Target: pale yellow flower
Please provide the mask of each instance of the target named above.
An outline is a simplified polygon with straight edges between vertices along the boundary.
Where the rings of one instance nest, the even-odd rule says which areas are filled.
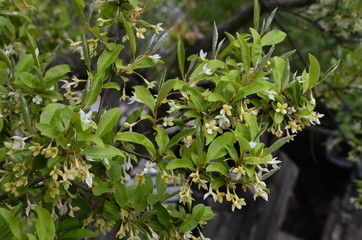
[[[13,196],[17,196],[20,194],[17,192],[16,185],[14,182],[9,182],[4,184],[5,191],[10,192],[13,194],[15,195]]]
[[[32,154],[34,157],[40,154],[42,147],[39,143],[35,143],[35,145],[28,148],[29,150],[33,152],[33,154]]]
[[[231,110],[232,108],[233,110],[232,106],[228,105],[229,104],[224,104],[222,107],[221,111],[220,109],[220,113],[221,115],[225,115],[225,114],[229,116],[230,116],[232,115]]]
[[[156,25],[151,25],[151,27],[155,30],[158,35],[159,33],[160,32],[165,30],[160,26],[164,23],[159,23]]]
[[[143,34],[148,30],[145,28],[136,28],[136,36],[141,39],[144,39],[145,38]]]
[[[164,117],[163,122],[164,120],[163,125],[164,127],[171,126],[172,126],[175,124],[173,123],[174,117]]]
[[[236,175],[235,179],[237,180],[241,179],[242,176],[245,175],[245,171],[242,166],[240,166],[233,168],[234,169],[230,172],[236,173]]]
[[[281,104],[279,101],[277,104],[277,109],[275,111],[280,113],[284,115],[287,114],[287,110],[288,106],[287,103]]]
[[[53,166],[53,169],[50,173],[50,175],[54,181],[58,181],[57,180],[59,176],[63,176],[63,172],[59,169],[57,167]]]

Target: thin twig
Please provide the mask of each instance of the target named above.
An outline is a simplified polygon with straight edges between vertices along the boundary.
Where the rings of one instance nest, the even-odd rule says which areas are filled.
[[[141,158],[148,160],[152,160],[152,158],[144,155],[142,154],[140,154],[136,152],[129,150],[128,149],[121,146],[118,146],[118,148],[130,154],[132,154]]]

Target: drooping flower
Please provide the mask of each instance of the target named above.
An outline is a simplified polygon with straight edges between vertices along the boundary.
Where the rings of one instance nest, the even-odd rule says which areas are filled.
[[[243,205],[244,207],[246,204],[245,200],[243,199],[245,198],[240,198],[236,196],[232,199],[232,210],[234,213],[235,208],[241,209]]]
[[[155,55],[151,55],[147,57],[151,58],[154,63],[157,63],[160,58],[161,60],[161,56],[158,54],[153,54]]]
[[[242,166],[237,166],[239,167],[232,168],[234,169],[230,172],[235,173],[236,173],[236,175],[235,179],[237,180],[241,179],[244,174],[245,176],[245,171]]]
[[[278,168],[278,165],[276,165],[282,162],[279,160],[278,161],[276,157],[274,158],[270,161],[266,163],[272,165],[272,168]]]
[[[204,194],[203,198],[204,200],[209,196],[211,195],[213,198],[214,200],[216,196],[216,195],[213,191],[211,187],[211,186],[210,184],[208,192],[205,194]]]
[[[19,149],[23,150],[25,146],[25,140],[29,138],[27,137],[14,136],[10,138],[13,139],[12,148],[10,149]]]
[[[269,99],[275,101],[274,95],[278,95],[277,94],[274,90],[268,90],[270,91],[265,91],[268,95]]]
[[[132,91],[133,95],[129,100],[129,103],[127,104],[132,104],[137,101],[138,103],[138,100],[136,94],[133,92]]]
[[[29,150],[33,152],[33,156],[36,156],[40,154],[42,147],[39,143],[35,143],[35,145],[28,148]]]
[[[159,23],[155,25],[151,25],[151,26],[156,32],[158,34],[162,31],[164,31],[164,29],[160,26],[164,23]]]
[[[200,58],[201,58],[204,62],[207,55],[207,52],[204,52],[202,48],[199,53]]]
[[[173,113],[179,110],[181,107],[177,105],[176,104],[173,100],[169,100],[168,103],[168,104],[170,107],[171,108],[167,111],[165,112],[169,113]]]
[[[203,73],[207,75],[211,75],[212,74],[211,69],[207,68],[207,64],[206,63],[203,67]]]
[[[131,133],[133,130],[132,128],[137,124],[137,122],[131,123],[131,124],[127,122],[125,122],[124,125],[124,127],[131,129],[130,130]]]
[[[52,177],[54,181],[58,181],[57,180],[59,176],[63,176],[63,172],[59,169],[57,167],[53,166],[53,170],[50,172],[50,176]]]

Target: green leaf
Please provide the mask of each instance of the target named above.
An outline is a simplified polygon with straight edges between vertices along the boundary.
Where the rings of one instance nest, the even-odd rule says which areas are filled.
[[[130,22],[125,18],[123,14],[121,14],[122,22],[126,30],[126,33],[130,44],[132,55],[135,56],[136,50],[136,38],[134,33],[133,28]]]
[[[278,88],[278,90],[279,92],[282,88],[282,83],[284,70],[286,63],[282,58],[276,56],[276,57],[273,58],[274,62],[273,73],[273,78]]]
[[[46,85],[46,87],[49,87],[55,84],[61,80],[66,78],[68,77],[64,75],[69,72],[70,72],[70,69],[68,65],[64,64],[60,65],[58,65],[54,67],[49,69],[46,73],[44,78]]]
[[[30,240],[38,240],[33,234],[27,233],[26,232],[27,239]]]
[[[295,135],[291,135],[280,139],[273,143],[271,147],[266,151],[265,151],[264,155],[266,155],[275,151],[278,149],[294,137],[295,137]]]
[[[275,8],[270,14],[263,29],[264,31],[268,30],[269,27],[271,23],[274,18],[275,14],[277,10],[277,8]]]
[[[248,74],[250,69],[250,50],[248,44],[243,37],[239,34],[237,34],[238,42],[240,46],[241,56],[243,64],[245,71],[246,74]]]
[[[20,96],[20,103],[22,115],[22,117],[27,128],[27,129],[31,135],[32,133],[33,135],[33,131],[31,123],[31,119],[30,117],[28,108],[25,100],[23,96],[21,94]]]
[[[125,122],[130,123],[134,123],[140,116],[145,107],[146,106],[143,106],[139,108],[133,112],[131,112],[133,113],[129,115]],[[126,128],[123,125],[121,128],[121,131]]]
[[[124,47],[124,46],[119,44],[109,43],[102,53],[98,59],[97,64],[97,73],[100,73],[104,71],[113,63],[118,59],[118,56],[120,52]]]
[[[236,131],[235,136],[239,144],[240,150],[240,152],[245,152],[249,150],[251,149],[249,148],[251,148],[247,139],[243,137],[241,133],[237,132]]]
[[[207,112],[208,105],[206,100],[204,98],[201,93],[194,89],[192,89],[188,92],[190,93],[190,98],[192,102],[197,109],[202,112]]]
[[[154,127],[154,131],[155,129],[157,133],[155,139],[159,148],[159,153],[161,154],[165,152],[167,150],[166,147],[169,141],[169,137],[165,129],[161,127]]]
[[[211,102],[217,102],[219,101],[225,103],[226,101],[224,97],[225,96],[220,95],[222,94],[216,93],[211,93],[211,94],[207,96],[207,100]]]
[[[40,123],[47,124],[51,124],[53,117],[55,114],[59,109],[63,109],[65,106],[65,105],[58,103],[50,103],[44,108],[40,116]]]
[[[190,214],[181,225],[179,228],[179,232],[184,233],[185,233],[194,229],[195,228],[196,228],[203,216],[205,211],[205,206],[202,204],[197,204],[192,210],[191,216]]]
[[[134,88],[135,90],[136,98],[142,102],[149,107],[152,111],[152,113],[155,109],[155,104],[156,106],[155,100],[151,93],[150,92],[146,87],[142,86],[135,86]]]
[[[147,175],[145,177],[145,184],[139,184],[134,192],[133,200],[134,206],[136,213],[139,213],[144,210],[147,206],[147,200],[149,195],[152,194],[153,189],[153,185],[152,181],[151,176]]]
[[[119,181],[114,181],[113,184],[115,188],[115,198],[117,203],[121,208],[126,209],[128,208],[129,200],[128,194],[124,185]]]
[[[111,158],[115,156],[124,156],[123,152],[119,149],[110,145],[104,145],[104,147],[99,146],[95,145],[96,146],[90,146],[85,148],[80,154],[82,155],[86,155],[96,159]]]
[[[66,238],[78,238],[76,239],[83,238],[91,238],[96,237],[100,234],[91,231],[87,229],[74,229],[67,232],[65,233],[63,237]]]
[[[109,88],[118,90],[119,92],[121,89],[121,88],[119,84],[115,82],[109,82],[105,84],[104,83],[103,88],[109,89]]]
[[[247,96],[257,93],[269,90],[274,86],[270,83],[265,81],[256,81],[254,80],[251,84],[241,88],[239,90],[235,97],[234,101],[237,101]]]
[[[233,134],[229,132],[227,132],[213,140],[208,149],[206,157],[206,162],[208,162],[214,159],[220,158],[221,157],[227,154],[227,152],[225,149],[226,146],[234,143],[235,142],[235,138]]]
[[[103,82],[106,76],[104,71],[99,73],[98,72],[95,76],[91,77],[91,82],[89,90],[87,93],[85,101],[85,107],[89,107],[96,102],[97,98],[100,94],[102,90]]]
[[[99,196],[105,193],[109,193],[115,191],[111,188],[110,188],[109,184],[106,182],[100,181],[96,181],[97,185],[96,186],[92,188],[92,191],[95,196]]]
[[[312,54],[308,54],[310,64],[309,71],[309,88],[313,87],[318,81],[320,76],[320,66],[318,61]]]
[[[0,222],[5,222],[10,230],[14,238],[18,240],[21,240],[21,233],[18,221],[17,220],[13,214],[9,211],[3,208],[0,208],[0,220],[3,220]]]
[[[157,193],[160,195],[162,195],[166,193],[167,189],[167,184],[162,178],[162,173],[158,173],[157,176],[156,181],[156,185]]]
[[[249,113],[244,113],[243,117],[245,121],[246,122],[250,132],[251,140],[254,140],[257,135],[259,131],[259,128],[257,120],[255,116]]]
[[[254,66],[256,66],[257,62],[259,61],[261,57],[262,51],[261,41],[259,33],[254,29],[252,28],[250,28],[251,34],[252,32],[253,41],[252,54]]]
[[[220,162],[214,162],[216,163],[212,163],[207,166],[206,171],[209,172],[218,172],[222,174],[227,177],[229,177],[228,170],[228,169],[224,163]]]
[[[84,16],[83,7],[85,6],[83,0],[74,0],[74,4],[75,10],[77,14],[80,18],[83,24],[86,25],[87,25],[87,23]]]
[[[101,147],[103,147],[105,146],[102,139],[100,137],[90,133],[82,133],[82,132],[77,134],[77,140],[80,141],[92,142]]]
[[[82,46],[84,59],[87,67],[88,71],[91,71],[90,53],[89,46],[85,37],[85,35],[83,31],[82,38]]]
[[[41,132],[41,135],[46,136],[50,138],[55,138],[57,142],[58,143],[63,147],[61,148],[67,149],[67,141],[65,137],[63,132],[60,131],[55,127],[51,125],[47,124],[40,123],[38,124],[37,125],[37,130],[38,128]]]
[[[166,147],[166,149],[169,149],[170,148],[176,144],[180,141],[185,137],[195,132],[196,130],[196,128],[191,128],[189,129],[185,129],[178,133],[174,136],[172,137],[170,141]]]
[[[164,46],[167,40],[169,39],[170,33],[173,29],[171,29],[169,30],[160,37],[157,41],[151,52],[152,54],[154,53],[163,46]]]
[[[260,13],[260,6],[258,0],[254,0],[254,4],[253,19],[254,27],[257,31],[259,29],[259,25]]]
[[[45,209],[38,206],[37,205],[34,209],[38,217],[36,225],[36,230],[39,240],[45,240],[54,239],[55,235],[55,225],[53,220],[51,217],[50,213]]]
[[[157,60],[156,62],[155,60],[148,57],[146,58],[141,59],[143,60],[138,61],[131,65],[131,67],[134,71],[136,69],[149,68],[155,66],[157,64]]]
[[[178,36],[177,53],[178,59],[178,63],[180,72],[183,77],[184,74],[185,57],[185,51],[183,43],[181,38],[179,34]]]
[[[22,56],[17,64],[16,63],[15,72],[17,72],[28,71],[30,67],[34,64],[34,61],[32,55],[28,54],[26,54]]]
[[[121,109],[119,108],[114,108],[109,110],[103,114],[102,115],[98,124],[98,126],[95,135],[102,137],[111,130],[113,129],[113,128],[117,123],[121,115]]]
[[[170,222],[171,220],[170,215],[165,207],[163,207],[161,203],[157,202],[158,203],[154,204],[154,209],[156,212],[157,217],[160,223],[166,227],[168,227],[170,226]]]
[[[136,9],[138,5],[138,0],[129,0],[129,2],[132,6],[135,10]]]
[[[184,159],[175,159],[168,163],[166,167],[167,170],[173,170],[179,168],[185,168],[193,170],[195,169],[193,162],[190,159],[186,158],[182,158]]]
[[[156,105],[159,106],[162,101],[162,100],[166,99],[166,98],[168,94],[172,89],[174,86],[176,82],[176,79],[172,79],[174,80],[169,80],[164,83],[158,93],[158,95],[156,101]]]
[[[214,21],[213,28],[214,26],[213,30],[214,28],[213,33],[212,48],[213,55],[215,56],[217,49],[216,50],[218,39],[218,30],[215,22]]]
[[[115,138],[115,140],[122,141],[130,142],[134,143],[139,144],[145,147],[151,156],[155,156],[156,154],[156,150],[152,142],[145,136],[139,133],[133,132],[120,132]]]
[[[337,69],[339,65],[341,60],[339,60],[331,66],[324,74],[321,78],[320,82],[319,83],[323,82],[325,80]]]
[[[287,35],[287,34],[279,30],[272,30],[264,35],[261,39],[261,45],[264,46],[274,45],[283,41]]]

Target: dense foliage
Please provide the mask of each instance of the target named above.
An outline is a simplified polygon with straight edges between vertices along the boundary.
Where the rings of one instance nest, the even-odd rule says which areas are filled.
[[[38,35],[33,30],[37,22],[31,11],[48,11],[44,3],[34,1],[32,6],[24,1],[2,1],[0,32],[6,36],[0,40],[0,68],[1,116],[0,177],[1,181],[0,200],[0,239],[59,239],[92,237],[114,230],[117,238],[140,239],[203,239],[202,226],[214,216],[211,207],[194,203],[194,187],[206,189],[204,199],[210,197],[219,202],[228,201],[233,211],[245,205],[244,198],[236,193],[237,188],[253,192],[254,198],[261,197],[267,200],[269,191],[264,180],[278,170],[280,161],[273,157],[272,153],[291,139],[306,126],[317,124],[323,115],[314,111],[316,102],[311,91],[335,69],[335,65],[321,77],[319,63],[313,55],[308,55],[309,65],[307,70],[294,73],[290,70],[289,58],[294,51],[275,56],[274,51],[287,35],[279,30],[268,31],[275,12],[261,25],[259,19],[259,5],[255,3],[254,26],[247,33],[227,34],[228,40],[220,40],[215,26],[212,43],[212,51],[208,54],[202,51],[187,58],[181,37],[179,37],[176,51],[180,77],[167,80],[162,72],[156,80],[142,74],[144,69],[155,68],[164,62],[157,52],[167,39],[169,32],[164,33],[163,24],[143,19],[144,14],[158,6],[156,1],[146,2],[134,0],[122,1],[95,1],[92,5],[80,0],[74,0],[73,5],[82,25],[69,40],[71,49],[78,52],[87,70],[87,77],[80,80],[67,64],[50,65],[52,58],[57,57],[57,53],[48,53],[57,38],[46,39],[47,31]],[[102,105],[102,99],[106,97],[106,89],[114,89],[122,93],[118,107],[112,108]],[[260,139],[266,130],[280,139],[270,146],[266,146]],[[144,168],[131,179],[130,171],[141,159],[146,161]],[[167,200],[177,194],[180,205],[165,204]],[[168,192],[167,182],[179,187],[180,191]],[[130,115],[122,116],[123,108],[135,109]],[[137,127],[146,124],[152,127],[142,132]],[[146,49],[137,47],[149,39]],[[130,84],[133,90],[131,97],[126,90]],[[94,111],[97,100],[101,98],[98,111]],[[141,83],[134,84],[133,78],[141,79]],[[61,32],[55,28],[52,36]],[[67,23],[59,28],[71,26]],[[155,179],[150,174],[158,174]]]

